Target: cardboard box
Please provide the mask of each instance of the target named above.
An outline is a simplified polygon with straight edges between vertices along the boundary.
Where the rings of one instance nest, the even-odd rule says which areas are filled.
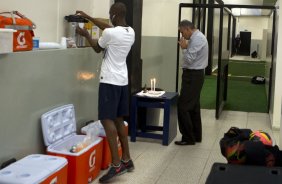
[[[33,154],[35,155],[30,155],[12,164],[0,171],[0,183],[11,184],[54,184],[58,183],[63,184],[67,184],[67,170],[68,164],[65,158],[56,157],[47,155]]]
[[[95,179],[99,175],[102,161],[102,148],[103,150],[102,138],[96,136],[95,140],[90,140],[84,135],[76,135],[76,124],[74,106],[70,104],[56,108],[42,115],[41,119],[44,139],[45,144],[47,147],[47,154],[52,155],[63,157],[68,160],[68,184],[87,184]],[[80,151],[74,152],[70,152],[74,146],[79,144],[83,146]],[[87,142],[84,140],[88,140]]]
[[[93,24],[92,25],[92,30],[91,31],[92,35],[92,39],[99,39],[97,38],[101,37],[103,30],[99,29],[99,27],[97,25]],[[109,24],[109,19],[107,19],[99,18],[98,20],[103,22]]]
[[[93,40],[94,39],[99,39],[100,36],[101,38],[102,34],[103,30],[102,30],[97,26],[91,22],[86,23],[84,24],[84,28],[87,29]],[[109,19],[107,19],[99,18],[99,20],[108,24],[109,24]],[[87,40],[85,44],[86,46],[90,46],[90,45]]]

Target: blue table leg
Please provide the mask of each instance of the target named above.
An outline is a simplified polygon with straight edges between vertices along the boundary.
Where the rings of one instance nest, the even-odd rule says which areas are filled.
[[[136,124],[137,118],[137,98],[133,96],[132,98],[131,107],[131,115],[130,119],[131,127],[131,142],[136,142],[136,126],[137,122]]]
[[[165,101],[164,110],[164,115],[163,130],[163,139],[162,144],[164,145],[168,145],[169,143],[168,144],[169,138],[169,125],[170,121],[169,123],[170,119],[170,103],[167,101]]]

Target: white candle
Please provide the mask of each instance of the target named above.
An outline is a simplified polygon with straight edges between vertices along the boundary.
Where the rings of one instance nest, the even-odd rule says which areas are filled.
[[[153,84],[153,79],[150,79],[151,83],[151,88],[150,86],[151,90],[150,88],[151,92],[153,89],[152,90]]]
[[[155,92],[156,81],[155,77],[153,81],[155,82],[153,82],[154,86],[154,90]]]

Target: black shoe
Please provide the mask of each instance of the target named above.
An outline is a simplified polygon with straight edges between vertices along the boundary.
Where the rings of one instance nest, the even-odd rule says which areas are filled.
[[[123,163],[128,172],[132,172],[134,169],[135,168],[132,160],[131,159],[126,162],[122,160],[121,162]]]
[[[101,183],[105,183],[108,182],[114,177],[125,173],[126,171],[127,173],[127,170],[124,164],[122,163],[121,162],[119,166],[114,166],[112,163],[107,173],[99,179],[100,184]]]
[[[175,141],[176,146],[177,145],[182,145],[180,146],[187,145],[195,145],[195,142],[181,141]]]

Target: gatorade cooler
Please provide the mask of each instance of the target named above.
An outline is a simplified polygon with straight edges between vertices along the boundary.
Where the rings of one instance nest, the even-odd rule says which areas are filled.
[[[3,184],[67,184],[67,160],[64,158],[46,155],[30,155],[12,164],[0,171],[0,183]]]
[[[41,120],[44,139],[44,141],[47,147],[47,154],[52,155],[64,157],[68,160],[68,184],[86,184],[94,180],[98,175],[100,171],[102,159],[102,152],[103,146],[101,137],[96,137],[95,140],[92,140],[85,144],[86,135],[76,135],[76,122],[75,115],[74,106],[70,104],[70,105],[61,106],[46,113],[41,116]],[[83,143],[83,148],[79,151],[74,153],[69,151],[76,145],[80,144]]]
[[[84,134],[86,134],[89,129],[91,132],[91,129],[96,130],[98,130],[98,136],[99,136],[103,138],[103,145],[102,160],[101,169],[103,169],[103,170],[108,168],[112,161],[111,154],[108,141],[106,136],[105,131],[100,121],[100,120],[97,121],[92,123],[82,128],[81,132]],[[122,156],[122,149],[121,144],[118,137],[117,136],[118,148],[118,152],[120,159]],[[125,120],[124,123],[126,128],[126,132],[128,136],[128,124]]]

